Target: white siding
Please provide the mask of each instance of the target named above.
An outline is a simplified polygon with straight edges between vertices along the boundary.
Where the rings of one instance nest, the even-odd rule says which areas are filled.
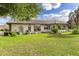
[[[17,31],[18,32],[19,31],[18,26],[19,28],[19,25],[13,24],[11,26],[11,31],[13,32]]]
[[[34,25],[31,25],[31,33],[34,33]]]
[[[44,32],[44,25],[41,25],[41,32]]]
[[[28,25],[24,25],[20,24],[22,25],[16,24],[12,24],[11,29],[12,32],[19,32],[20,31],[19,27],[22,26],[23,26],[23,32],[25,33],[28,29]]]

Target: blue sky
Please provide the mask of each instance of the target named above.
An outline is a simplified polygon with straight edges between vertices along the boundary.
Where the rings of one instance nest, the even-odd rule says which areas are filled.
[[[5,24],[5,23],[10,21],[11,19],[11,17],[7,16],[5,17],[0,17],[0,25]]]
[[[79,5],[78,3],[41,3],[40,5],[42,9],[43,7],[43,11],[39,14],[38,13],[37,18],[41,20],[46,19],[44,20],[49,19],[54,19],[52,18],[59,20],[67,21],[68,19],[68,17],[69,13],[76,9]],[[8,17],[0,18],[0,24],[3,24],[9,21],[10,21],[11,18],[7,16]]]
[[[76,8],[78,5],[79,7],[79,4],[77,3],[61,3],[61,5],[59,7],[55,8],[52,7],[52,9],[51,6],[49,6],[51,9],[48,10],[44,9],[43,10],[40,14],[40,15],[44,14],[55,13],[59,13],[60,11],[68,9],[68,10],[72,10]],[[44,7],[43,5],[42,7]]]
[[[42,20],[43,19],[54,19],[52,18],[63,21],[68,21],[68,17],[69,13],[75,10],[79,5],[78,3],[48,3],[46,4],[41,4],[41,5],[43,9],[43,10],[38,16],[38,18]]]

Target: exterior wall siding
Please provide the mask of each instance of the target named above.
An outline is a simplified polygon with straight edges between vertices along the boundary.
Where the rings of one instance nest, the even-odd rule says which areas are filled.
[[[14,32],[19,32],[20,31],[19,27],[22,26],[23,28],[23,33],[25,33],[28,29],[28,25],[21,25],[17,24],[19,25],[16,24],[12,24],[11,27],[11,31]]]
[[[22,33],[26,33],[26,32],[28,29],[29,25],[28,24],[11,24],[11,31],[14,32],[20,32],[22,30]],[[41,26],[40,29],[41,29],[40,32],[47,32],[51,31],[51,28],[55,25],[50,25],[50,29],[44,29],[44,25],[39,25]],[[31,26],[31,30],[30,33],[35,33],[34,29],[34,25],[30,25]],[[68,28],[65,24],[65,28],[67,31]],[[59,25],[61,26],[61,30],[62,29],[64,25]],[[22,28],[22,29],[20,29],[20,25]]]
[[[44,25],[41,25],[41,32],[44,32]]]
[[[13,24],[11,24],[11,31],[13,32],[17,31],[18,32],[19,31],[18,28],[19,25]]]
[[[34,33],[34,25],[31,25],[31,33]]]

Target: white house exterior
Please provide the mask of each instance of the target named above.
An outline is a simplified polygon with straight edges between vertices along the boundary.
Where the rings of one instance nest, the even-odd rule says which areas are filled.
[[[17,32],[26,33],[28,31],[31,33],[46,32],[50,32],[51,31],[51,27],[55,27],[53,26],[56,25],[60,26],[60,29],[67,29],[67,24],[59,21],[47,20],[31,20],[29,21],[18,21],[10,22],[6,23],[9,25],[9,31],[13,32]]]

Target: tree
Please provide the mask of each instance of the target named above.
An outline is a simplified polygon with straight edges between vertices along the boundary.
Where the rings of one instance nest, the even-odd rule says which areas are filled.
[[[76,10],[75,8],[75,11],[70,13],[69,15],[69,19],[68,24],[71,28],[75,28],[79,29],[79,6]]]
[[[71,12],[69,15],[69,21],[66,23],[68,23],[68,27],[71,28],[75,28],[77,26],[75,22],[76,16],[74,12]]]
[[[7,16],[8,15],[12,17],[13,18],[21,20],[27,20],[31,18],[32,17],[36,17],[38,13],[39,14],[40,13],[42,9],[41,8],[39,5],[40,4],[30,3],[1,3],[0,6],[0,16]]]
[[[75,22],[77,26],[78,29],[79,27],[79,6],[74,12],[76,17],[75,20]]]

